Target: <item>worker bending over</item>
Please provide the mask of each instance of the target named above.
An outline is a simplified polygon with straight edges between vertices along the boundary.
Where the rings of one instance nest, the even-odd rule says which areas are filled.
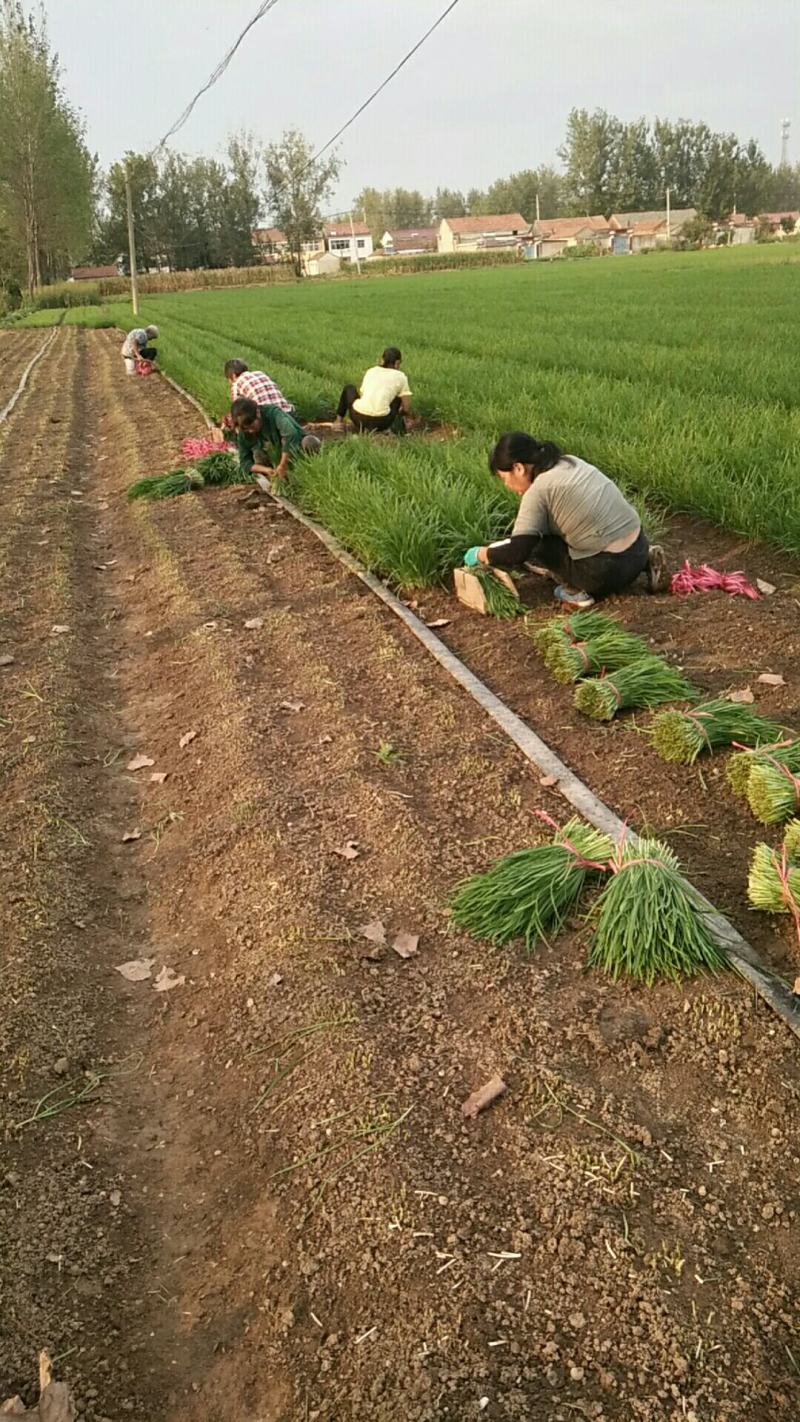
[[[138,360],[156,361],[157,350],[151,343],[159,337],[159,328],[155,325],[149,325],[145,328],[135,328],[127,334],[121,348],[127,374],[135,374]]]
[[[236,434],[240,467],[246,475],[261,475],[263,479],[282,479],[287,471],[292,457],[302,452],[307,454],[318,453],[322,443],[317,436],[305,433],[302,427],[293,416],[276,405],[260,404],[246,397],[238,397],[231,406],[231,417]]]
[[[352,384],[345,385],[340,398],[334,428],[343,429],[348,415],[357,431],[386,430],[395,427],[405,432],[403,416],[409,412],[411,393],[407,379],[400,367],[402,355],[397,347],[386,347],[379,364],[368,369],[364,375],[360,391]]]
[[[510,537],[468,550],[464,561],[467,566],[485,565],[506,569],[528,563],[562,580],[555,590],[556,600],[580,608],[591,606],[595,599],[622,591],[646,572],[649,591],[657,591],[664,578],[664,551],[656,545],[651,548],[642,529],[638,513],[609,477],[581,458],[563,453],[554,443],[540,442],[526,433],[516,432],[503,435],[489,455],[490,470],[499,476],[506,487],[522,499]]]
[[[247,398],[259,405],[275,405],[288,414],[294,414],[294,407],[285,397],[277,385],[266,372],[258,370],[249,370],[245,362],[239,359],[229,359],[224,366],[224,373],[229,385],[231,403],[241,398]],[[213,437],[220,442],[232,431],[232,418],[229,412],[214,430]]]

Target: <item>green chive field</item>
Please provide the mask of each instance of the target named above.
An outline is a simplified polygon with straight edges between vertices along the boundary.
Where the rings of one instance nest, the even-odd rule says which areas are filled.
[[[369,563],[409,586],[440,580],[469,543],[495,535],[506,526],[514,505],[487,473],[486,456],[493,439],[506,429],[526,429],[594,462],[629,490],[673,509],[694,511],[731,529],[800,553],[800,244],[786,245],[557,263],[416,276],[179,294],[144,299],[140,320],[160,325],[159,356],[164,369],[217,416],[227,407],[222,362],[235,355],[270,373],[306,419],[330,417],[344,381],[357,381],[387,343],[401,346],[417,413],[456,429],[451,439],[348,439],[295,471],[293,495]],[[67,323],[131,325],[130,307],[67,311]],[[41,312],[33,320],[43,325],[57,313]]]

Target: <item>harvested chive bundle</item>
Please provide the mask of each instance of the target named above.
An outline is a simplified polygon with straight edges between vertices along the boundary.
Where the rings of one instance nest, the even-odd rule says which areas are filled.
[[[478,580],[483,591],[488,612],[493,616],[505,620],[510,620],[517,617],[522,611],[520,601],[510,589],[487,568],[469,570]]]
[[[800,925],[800,866],[791,866],[786,849],[776,850],[764,843],[758,843],[755,848],[748,878],[748,896],[754,908],[771,913],[793,913],[796,922]]]
[[[786,827],[783,843],[783,848],[790,863],[800,866],[800,819],[793,819]]]
[[[160,499],[184,494],[195,488],[202,488],[204,481],[202,475],[195,472],[194,466],[187,468],[176,468],[161,476],[146,478],[138,481],[129,487],[127,496],[130,501],[141,498],[152,499]]]
[[[727,778],[734,792],[742,796],[746,796],[751,772],[755,765],[765,762],[784,764],[793,772],[800,772],[800,739],[795,740],[786,740],[735,753],[728,759]]]
[[[649,655],[617,670],[614,675],[587,679],[578,684],[573,702],[581,712],[594,719],[610,721],[620,709],[628,707],[647,707],[673,700],[695,700],[697,693],[683,674],[655,655]]]
[[[570,642],[565,638],[551,642],[545,654],[545,661],[556,681],[563,683],[573,682],[585,677],[595,676],[603,670],[614,671],[648,655],[647,647],[642,638],[619,627],[613,627],[583,642]]]
[[[206,485],[224,486],[246,482],[254,482],[252,475],[248,478],[241,469],[236,455],[226,450],[218,450],[196,460],[192,466],[202,478]]]
[[[533,639],[537,648],[544,656],[551,642],[558,644],[561,640],[574,641],[584,641],[619,627],[619,623],[613,618],[601,612],[590,610],[582,612],[577,612],[566,618],[559,617],[552,619],[532,633]]]
[[[727,963],[714,943],[700,910],[691,899],[676,857],[668,845],[652,838],[621,846],[611,866],[612,873],[597,903],[597,923],[587,963],[604,969],[615,980],[624,975],[652,984],[659,977],[676,980],[702,969],[717,970]]]
[[[558,931],[580,896],[589,875],[602,872],[614,849],[610,839],[574,817],[554,837],[553,842],[513,853],[498,860],[486,872],[472,876],[459,887],[452,905],[454,922],[474,935],[500,945],[521,937],[529,950],[550,931]]]
[[[760,758],[752,766],[747,786],[747,799],[754,816],[765,824],[777,823],[796,814],[800,806],[800,779],[789,766],[774,759]]]
[[[178,467],[161,476],[143,478],[130,486],[127,495],[129,501],[141,498],[158,499],[176,496],[208,485],[219,487],[254,482],[254,477],[246,475],[241,469],[237,458],[228,451],[218,451],[201,458],[185,467]]]
[[[689,711],[667,710],[656,715],[649,732],[654,749],[664,761],[692,764],[703,750],[710,750],[736,742],[754,746],[775,740],[780,733],[780,727],[762,718],[746,705],[734,703],[724,698],[718,698],[704,703]]]

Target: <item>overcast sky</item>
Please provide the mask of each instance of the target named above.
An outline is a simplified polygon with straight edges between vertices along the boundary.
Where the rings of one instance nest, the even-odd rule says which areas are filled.
[[[800,159],[800,0],[461,0],[448,18],[345,136],[340,150],[347,163],[331,206],[345,208],[362,187],[480,187],[517,169],[554,161],[570,107],[604,107],[626,120],[638,116],[690,117],[745,137],[756,136],[771,161],[779,160],[781,118],[792,119],[791,160]],[[240,48],[223,78],[203,97],[174,144],[187,153],[218,153],[229,133],[247,129],[266,142],[295,125],[318,147],[328,139],[444,9],[446,0],[278,0]],[[89,144],[105,166],[131,148],[144,151],[160,139],[257,9],[255,0],[44,0],[52,41],[62,60],[67,92],[86,117]]]

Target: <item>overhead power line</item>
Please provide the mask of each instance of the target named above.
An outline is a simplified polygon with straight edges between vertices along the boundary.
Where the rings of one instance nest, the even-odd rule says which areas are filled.
[[[452,0],[445,9],[425,33],[382,82],[327,142],[318,151],[310,161],[307,167],[311,167],[342,135],[380,94],[433,33],[456,6],[459,0]]]
[[[184,126],[201,96],[205,93],[221,78],[241,44],[251,30],[277,2],[277,0],[263,0],[256,12],[206,82],[194,96],[184,110],[153,151],[157,152]]]

